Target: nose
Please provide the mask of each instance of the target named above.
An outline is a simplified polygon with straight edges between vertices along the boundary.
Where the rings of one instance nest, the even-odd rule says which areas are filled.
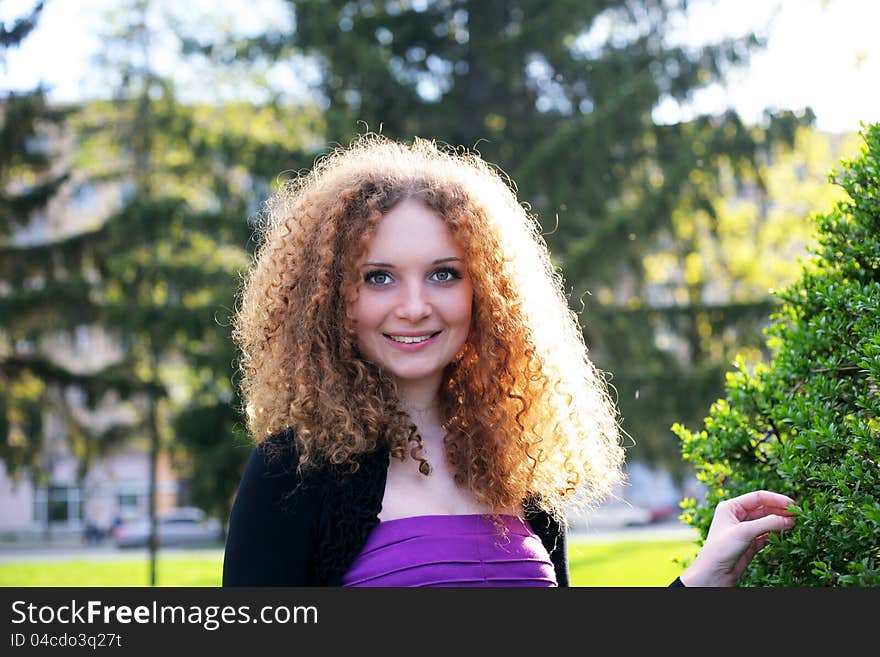
[[[403,287],[400,299],[396,309],[396,314],[398,318],[413,322],[417,322],[429,316],[433,310],[427,292],[421,282],[414,282]]]

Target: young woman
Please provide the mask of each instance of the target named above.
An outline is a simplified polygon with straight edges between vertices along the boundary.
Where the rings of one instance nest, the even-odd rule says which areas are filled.
[[[241,297],[233,334],[242,352],[243,393],[250,430],[257,444],[247,465],[230,518],[223,577],[224,586],[568,586],[564,511],[573,504],[594,508],[620,479],[623,460],[616,413],[601,376],[589,359],[580,328],[538,228],[503,177],[475,154],[441,149],[423,139],[407,145],[367,135],[324,158],[269,201],[259,250]],[[675,585],[733,585],[770,532],[791,526],[788,497],[767,491],[758,491],[719,504],[706,544]]]

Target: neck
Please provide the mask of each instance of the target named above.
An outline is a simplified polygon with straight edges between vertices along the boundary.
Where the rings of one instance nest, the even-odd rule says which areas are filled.
[[[440,415],[439,392],[440,384],[439,378],[436,382],[420,382],[416,384],[406,384],[398,381],[398,393],[401,409],[405,411],[417,426],[436,424],[441,424]]]

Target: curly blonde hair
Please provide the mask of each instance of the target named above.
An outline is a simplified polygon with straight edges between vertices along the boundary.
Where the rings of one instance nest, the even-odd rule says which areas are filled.
[[[475,153],[438,146],[421,138],[408,145],[369,133],[319,159],[311,171],[288,182],[265,205],[254,262],[240,295],[232,334],[241,352],[242,390],[249,430],[257,442],[294,426],[301,468],[330,463],[357,467],[357,457],[386,444],[394,457],[419,456],[422,444],[415,425],[400,407],[393,378],[359,354],[351,308],[361,282],[356,264],[365,256],[374,227],[391,208],[404,199],[418,199],[444,219],[463,251],[473,287],[472,325],[466,343],[445,370],[440,396],[447,458],[457,481],[490,509],[508,509],[526,500],[562,520],[567,504],[597,505],[622,478],[623,451],[615,409],[603,378],[589,359],[580,326],[565,297],[561,275],[554,267],[536,221],[517,200],[512,183]]]

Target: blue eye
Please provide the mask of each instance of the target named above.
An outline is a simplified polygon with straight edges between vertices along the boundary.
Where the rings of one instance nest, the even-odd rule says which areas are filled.
[[[454,280],[462,278],[462,274],[457,270],[449,267],[445,267],[434,271],[431,276],[438,282],[444,283],[453,281]]]
[[[365,276],[364,281],[368,284],[378,286],[383,286],[389,284],[391,281],[391,276],[386,272],[381,270],[369,271]]]

